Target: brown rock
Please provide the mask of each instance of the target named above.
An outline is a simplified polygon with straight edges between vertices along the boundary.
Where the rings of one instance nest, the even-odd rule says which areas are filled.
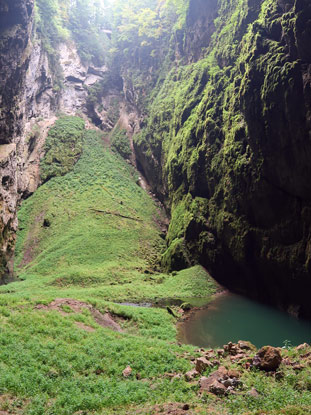
[[[219,377],[223,377],[228,376],[228,371],[224,366],[220,366],[217,371],[213,372],[211,375],[211,377],[214,373],[214,375],[218,374]]]
[[[227,391],[227,390],[226,386],[219,382],[220,381],[215,380],[210,384],[209,388],[209,392],[210,392],[216,395],[224,395]]]
[[[291,367],[295,370],[299,370],[297,371],[302,370],[306,367],[306,366],[302,364],[296,363]]]
[[[256,355],[253,360],[253,365],[258,368],[262,370],[264,370],[268,372],[270,371],[274,371],[278,368],[282,361],[282,358],[279,350],[278,349],[271,346],[265,346],[260,349]]]
[[[296,347],[297,352],[298,351],[299,351],[307,349],[309,346],[307,343],[304,343],[299,345]]]
[[[207,392],[212,393],[216,395],[221,395],[225,394],[226,390],[226,387],[215,378],[213,377],[202,377],[199,382],[200,386],[200,392]]]
[[[195,367],[196,369],[199,373],[203,373],[206,369],[213,366],[213,364],[208,360],[204,357],[203,357],[196,359],[195,363]]]
[[[254,351],[258,350],[256,348],[251,342],[247,341],[240,341],[242,340],[238,341],[238,347],[242,350]]]
[[[205,355],[205,356],[207,359],[211,359],[215,357],[215,355],[214,351],[210,350],[206,352]]]
[[[185,377],[186,381],[190,381],[199,376],[199,372],[195,369],[193,369],[189,371],[185,374]]]
[[[244,353],[240,353],[233,356],[230,356],[230,360],[233,362],[238,362],[240,360],[245,358],[246,357]]]
[[[287,357],[283,359],[282,362],[284,365],[289,366],[293,364],[293,362]]]
[[[127,378],[131,375],[132,371],[132,368],[129,366],[128,366],[123,370],[122,375],[123,373],[123,377]]]
[[[223,346],[224,351],[230,355],[233,355],[231,356],[238,354],[239,350],[238,345],[234,344],[231,342],[227,343],[229,344]]]
[[[251,389],[251,390],[247,392],[247,395],[251,396],[255,398],[258,398],[260,395],[258,391],[254,388]]]
[[[165,373],[164,376],[166,378],[172,378],[177,374],[173,373]]]
[[[214,390],[219,386],[220,389],[226,389],[226,387],[220,383],[220,380],[223,380],[227,375],[228,371],[223,367],[219,367],[219,368],[216,372],[211,373],[209,377],[201,377],[199,381],[200,389],[200,391],[205,391],[215,393],[211,391]],[[217,385],[220,384],[221,386]]]
[[[231,387],[233,386],[232,381],[233,380],[229,378],[229,379],[224,380],[222,384],[226,387],[226,388]]]
[[[228,370],[228,373],[227,373],[230,378],[239,378],[240,376],[240,372],[237,370],[231,369],[233,370]]]

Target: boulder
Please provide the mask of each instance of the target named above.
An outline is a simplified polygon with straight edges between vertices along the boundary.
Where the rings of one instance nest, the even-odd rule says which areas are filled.
[[[217,371],[213,372],[209,377],[201,377],[199,381],[200,388],[200,392],[208,392],[213,393],[217,395],[223,394],[225,393],[227,388],[221,383],[227,375],[227,371],[224,367],[220,367]]]
[[[202,358],[197,358],[195,362],[195,366],[196,370],[200,373],[202,373],[208,368],[213,367],[213,364],[208,360],[204,357],[200,357]]]
[[[229,344],[223,346],[224,351],[228,354],[232,356],[237,355],[239,352],[240,351],[238,345],[231,342],[227,343]]]
[[[227,390],[226,386],[219,382],[220,381],[215,380],[214,381],[210,383],[208,389],[209,387],[209,392],[210,392],[216,395],[224,395],[227,391]]]
[[[227,373],[230,379],[231,378],[239,378],[240,376],[240,372],[238,370],[232,369],[227,371],[229,372]]]
[[[184,303],[180,305],[182,306],[180,306],[183,311],[189,311],[193,308],[191,304],[187,302]]]
[[[261,370],[264,370],[268,372],[271,371],[275,371],[280,365],[282,361],[281,353],[280,352],[277,348],[270,346],[263,346],[258,352],[255,356],[253,360],[253,365]]]
[[[238,343],[238,347],[242,350],[251,351],[255,351],[257,350],[256,346],[254,346],[251,342],[247,341],[243,341],[239,340]]]
[[[128,378],[132,373],[132,368],[129,366],[128,366],[123,370],[122,375],[123,373],[123,377]]]
[[[247,395],[252,397],[257,398],[260,396],[259,392],[254,388],[251,389],[251,390],[247,392]]]
[[[189,371],[185,374],[185,377],[186,381],[191,381],[195,379],[195,378],[199,376],[199,372],[195,369],[193,369]]]
[[[217,353],[218,356],[223,356],[225,352],[224,353],[224,349],[217,349],[216,353]]]
[[[296,347],[297,352],[298,351],[299,351],[307,349],[309,346],[307,343],[304,343],[299,345]]]
[[[206,358],[209,359],[215,358],[215,352],[212,350],[210,350],[206,352],[205,355]]]

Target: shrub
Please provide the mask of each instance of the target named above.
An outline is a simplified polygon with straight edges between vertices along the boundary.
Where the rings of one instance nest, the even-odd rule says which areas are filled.
[[[128,137],[127,136],[126,130],[119,128],[121,127],[116,127],[114,131],[113,132],[111,140],[111,147],[113,151],[119,153],[123,158],[128,159],[129,159],[132,153]]]

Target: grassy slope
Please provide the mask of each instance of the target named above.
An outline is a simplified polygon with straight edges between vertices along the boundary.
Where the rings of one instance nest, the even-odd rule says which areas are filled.
[[[154,298],[207,296],[216,291],[213,283],[207,279],[204,271],[199,267],[172,275],[166,275],[151,271],[164,244],[154,218],[159,214],[151,198],[136,184],[136,172],[122,159],[103,146],[100,136],[94,130],[85,133],[84,152],[72,171],[63,177],[55,177],[39,188],[35,194],[24,202],[19,215],[20,227],[17,246],[16,269],[21,281],[0,288],[0,342],[2,346],[0,353],[0,391],[8,397],[1,406],[8,407],[22,405],[26,414],[72,414],[80,410],[95,413],[109,412],[111,408],[172,400],[182,401],[195,396],[191,387],[183,381],[176,385],[163,377],[164,372],[185,371],[191,367],[188,361],[175,358],[181,349],[176,342],[175,319],[164,309],[133,308],[114,304],[108,301],[136,301]],[[110,310],[124,318],[122,325],[127,334],[115,333],[96,324],[89,312],[61,314],[56,311],[40,311],[33,308],[38,303],[48,304],[52,299],[59,298],[73,298],[91,303],[100,311]],[[133,376],[126,381],[122,376],[122,371],[129,363],[133,369]],[[88,333],[75,325],[78,320],[97,330]],[[137,219],[133,220],[111,214],[97,213],[91,209],[103,210]],[[19,398],[10,401],[9,395]],[[137,372],[142,380],[135,379]],[[185,345],[184,350],[193,349]]]
[[[278,409],[299,402],[299,406],[311,404],[310,394],[305,387],[310,378],[308,370],[302,371],[298,377],[288,370],[283,381],[278,382],[273,378],[257,372],[243,374],[247,390],[254,386],[262,393],[260,398],[234,396],[218,400],[211,396],[199,398],[197,394],[198,387],[181,379],[172,381],[164,375],[168,372],[183,374],[192,367],[188,359],[180,356],[186,351],[191,357],[196,355],[193,346],[179,346],[176,341],[175,319],[164,309],[126,307],[110,301],[135,301],[168,297],[209,296],[216,289],[200,266],[169,275],[151,272],[162,243],[153,218],[158,212],[149,196],[134,182],[136,174],[129,165],[105,148],[96,132],[90,131],[85,134],[84,152],[72,172],[62,177],[54,178],[39,188],[33,196],[25,201],[20,211],[20,227],[17,250],[16,269],[22,280],[0,288],[0,410],[16,414],[134,414],[157,403],[174,402],[191,403],[191,414],[206,414],[207,406],[210,414],[267,413],[262,411],[276,410],[273,414],[285,413],[289,415],[308,414],[307,409],[300,413],[298,408],[281,413]],[[52,299],[59,298],[72,298],[90,303],[102,312],[109,310],[119,317],[125,333],[117,333],[101,327],[96,323],[88,310],[78,313],[60,313],[55,310],[43,311],[34,308],[39,303],[48,304]],[[113,212],[141,220],[135,221],[108,214],[94,213],[93,208]],[[122,371],[129,364],[134,372],[127,380],[123,378]],[[90,333],[76,325],[77,321],[95,329]],[[144,414],[151,414],[153,409],[145,409]]]

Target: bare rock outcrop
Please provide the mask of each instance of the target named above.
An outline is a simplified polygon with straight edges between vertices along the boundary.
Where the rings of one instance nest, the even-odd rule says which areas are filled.
[[[29,60],[30,35],[32,26],[33,0],[5,0],[1,2],[0,17],[0,35],[1,39],[0,50],[0,169],[0,282],[12,274],[12,268],[17,221],[16,214],[18,199],[17,149],[24,126],[24,107],[20,103],[25,87],[25,78]]]

